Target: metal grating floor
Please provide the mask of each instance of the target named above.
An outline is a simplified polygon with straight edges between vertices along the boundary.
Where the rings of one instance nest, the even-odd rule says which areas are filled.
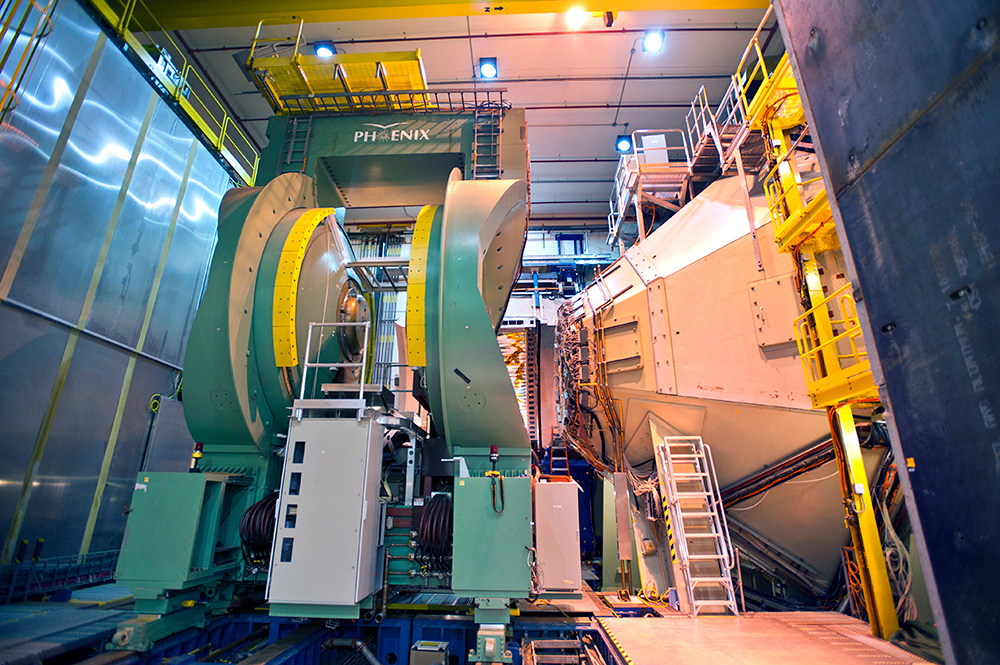
[[[40,662],[92,642],[110,638],[119,623],[134,616],[134,612],[78,608],[68,604],[57,603],[29,604],[0,607],[0,665],[26,665]]]
[[[82,604],[89,603],[101,605],[108,603],[122,601],[131,598],[131,592],[130,588],[113,584],[106,584],[92,587],[74,590],[70,602]]]

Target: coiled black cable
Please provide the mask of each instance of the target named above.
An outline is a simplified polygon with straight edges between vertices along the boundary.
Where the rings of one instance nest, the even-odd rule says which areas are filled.
[[[243,558],[248,567],[259,569],[268,567],[272,547],[275,524],[275,508],[279,494],[275,492],[251,505],[242,515],[239,530]]]
[[[436,494],[429,499],[425,506],[417,527],[417,541],[421,555],[426,557],[432,570],[445,572],[449,569],[448,558],[451,552],[452,530],[452,514],[450,497],[446,494]]]

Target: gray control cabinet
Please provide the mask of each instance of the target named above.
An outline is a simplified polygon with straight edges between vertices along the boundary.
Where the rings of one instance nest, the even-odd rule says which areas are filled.
[[[542,592],[579,592],[582,584],[581,573],[578,496],[579,492],[578,484],[571,482],[540,482],[535,485],[535,533],[539,581]]]
[[[273,604],[324,605],[346,606],[355,604],[375,591],[377,574],[376,557],[380,513],[378,500],[383,428],[371,419],[305,418],[300,421],[292,420],[288,435],[276,521],[276,529],[268,582],[268,600]]]

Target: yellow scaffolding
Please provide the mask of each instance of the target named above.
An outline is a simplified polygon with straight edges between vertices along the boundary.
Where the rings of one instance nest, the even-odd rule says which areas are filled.
[[[247,65],[257,86],[277,114],[323,112],[352,112],[361,107],[369,108],[374,102],[376,109],[381,112],[427,110],[433,106],[427,96],[420,93],[429,89],[419,51],[354,54],[334,54],[328,57],[299,53],[303,24],[299,18],[297,34],[293,37],[264,37],[261,33],[268,21],[260,20],[252,43]],[[383,97],[373,97],[372,92],[395,92]],[[399,92],[404,93],[405,99],[400,99]]]
[[[808,133],[804,110],[787,54],[769,71],[755,34],[733,78],[733,115],[742,112],[746,131],[761,131],[765,136],[772,166],[763,181],[778,250],[794,254],[798,268],[797,287],[808,307],[794,322],[798,351],[813,407],[827,409],[840,474],[847,526],[852,538],[873,635],[888,639],[899,627],[854,421],[852,405],[878,406],[878,398],[850,282],[826,295],[816,254],[840,248],[831,208],[816,162],[816,176],[802,177],[810,162],[802,157],[802,142]]]

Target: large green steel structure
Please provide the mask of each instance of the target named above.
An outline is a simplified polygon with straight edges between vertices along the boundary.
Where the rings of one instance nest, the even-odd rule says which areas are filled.
[[[261,593],[268,578],[272,612],[293,609],[297,616],[350,617],[377,606],[378,598],[298,597],[287,590],[295,569],[276,569],[309,556],[318,547],[295,515],[312,515],[301,502],[323,502],[324,511],[348,510],[353,499],[299,495],[304,448],[337,454],[339,443],[303,433],[303,422],[369,421],[389,438],[403,436],[426,472],[407,478],[408,498],[367,486],[359,500],[361,558],[355,591],[373,587],[361,572],[371,570],[386,593],[396,574],[383,549],[368,551],[374,528],[388,544],[395,535],[390,520],[368,519],[369,499],[378,500],[381,512],[408,511],[411,528],[416,528],[422,503],[454,528],[436,574],[422,578],[427,587],[444,587],[477,599],[476,621],[494,626],[482,634],[476,659],[505,659],[504,631],[494,625],[509,623],[508,602],[532,594],[532,571],[525,552],[532,547],[530,444],[495,336],[520,266],[527,224],[527,167],[523,111],[490,104],[451,112],[362,116],[275,116],[268,125],[269,147],[261,157],[261,186],[230,190],[221,204],[217,245],[204,298],[193,326],[185,361],[183,400],[186,420],[197,445],[190,474],[140,474],[118,573],[119,581],[133,587],[139,618],[122,624],[114,640],[118,648],[147,648],[156,640],[228,608],[235,597]],[[366,386],[372,293],[365,293],[342,222],[347,207],[423,206],[417,231],[426,244],[409,265],[411,306],[406,318],[413,362],[426,388],[432,423],[421,430],[400,413],[386,419],[391,406],[375,386]],[[247,555],[246,529],[261,515],[278,516],[273,552]],[[330,472],[369,475],[383,453],[367,444],[352,448],[345,443],[342,450],[372,451],[358,460],[349,454]],[[486,149],[494,163],[490,179],[475,179]],[[392,480],[392,458],[386,453],[383,479]],[[343,576],[347,570],[314,570],[320,576]],[[490,123],[491,146],[484,146],[483,123]],[[353,390],[364,402],[343,399]],[[436,441],[433,454],[422,443]]]

